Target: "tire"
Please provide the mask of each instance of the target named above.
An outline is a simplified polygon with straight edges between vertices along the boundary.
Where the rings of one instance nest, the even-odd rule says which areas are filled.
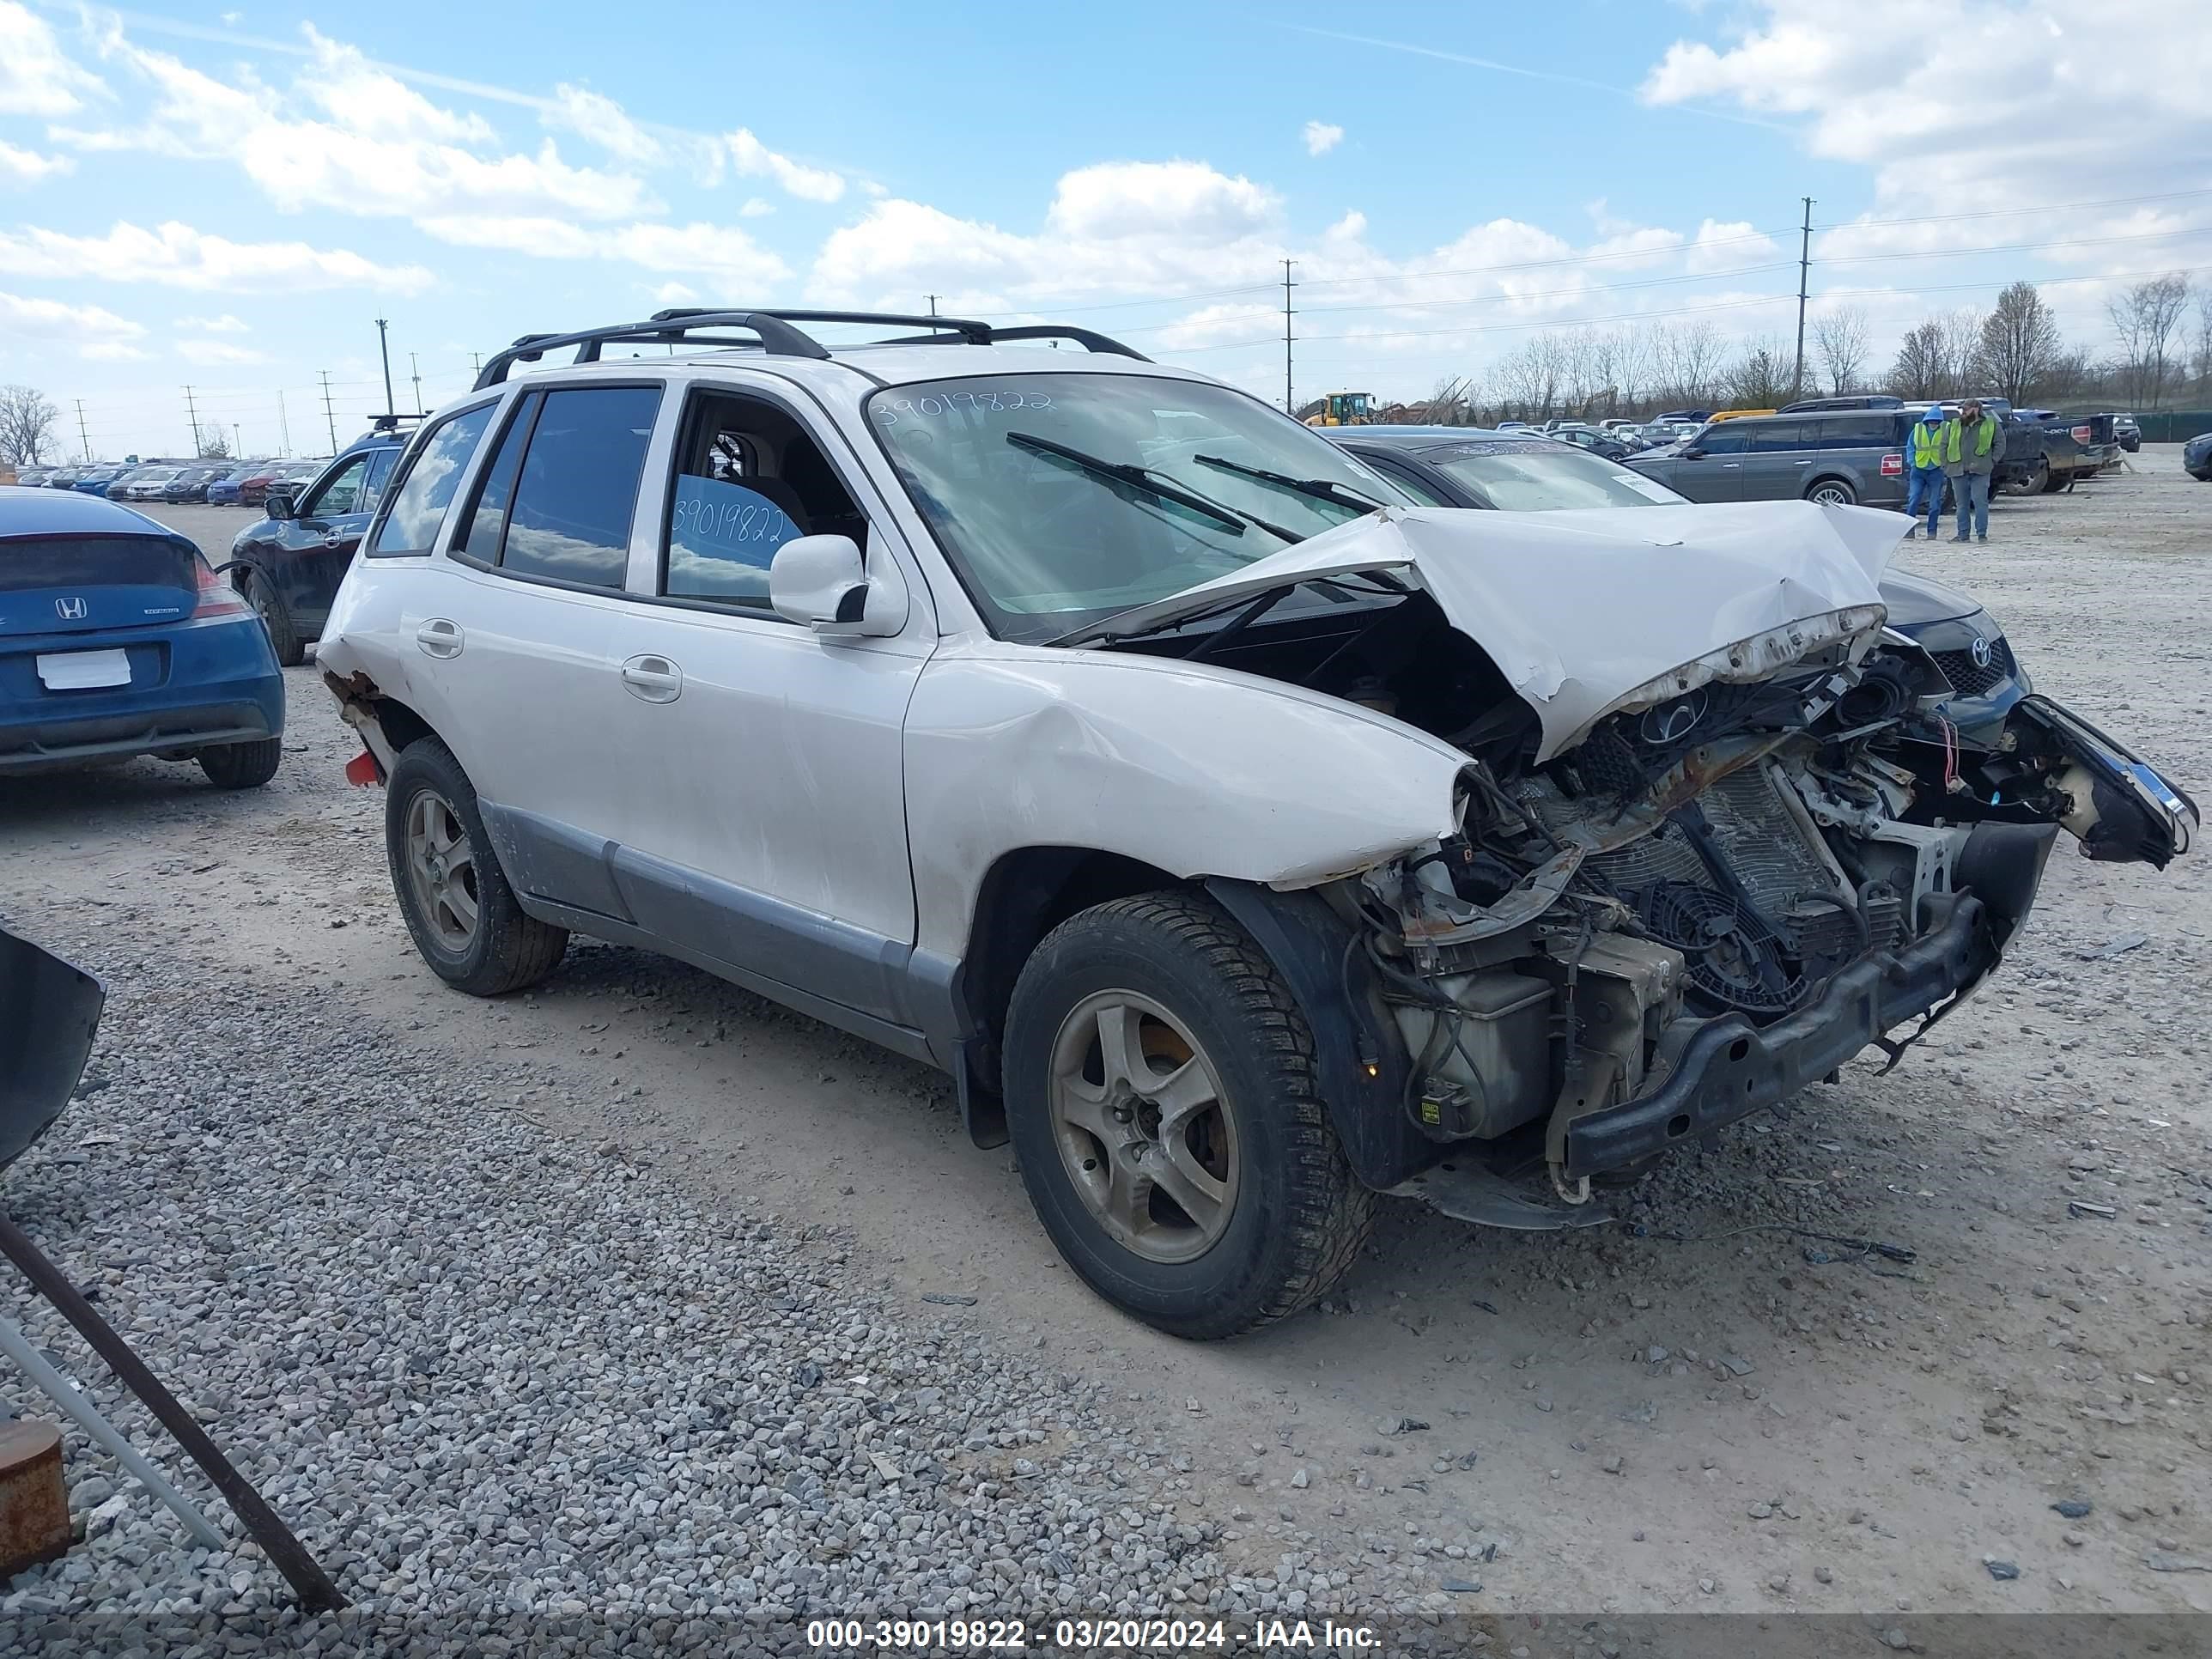
[[[218,787],[233,790],[261,787],[271,781],[279,769],[283,746],[281,735],[264,739],[227,744],[199,750],[195,757],[210,782]]]
[[[1847,480],[1837,477],[1826,477],[1815,480],[1807,491],[1807,499],[1825,504],[1839,505],[1856,504],[1857,497],[1856,490]]]
[[[557,967],[566,950],[568,933],[523,912],[502,872],[483,827],[472,786],[456,758],[438,738],[425,736],[408,746],[394,766],[386,788],[387,858],[398,902],[419,951],[438,976],[465,993],[485,997],[500,995],[540,982]]]
[[[2039,457],[2033,470],[2023,475],[2016,476],[2007,483],[2007,493],[2023,496],[2048,492],[2050,469],[2047,459]]]
[[[2040,486],[2041,494],[2057,493],[2064,489],[2070,487],[2075,475],[2070,471],[2062,475],[2049,467],[2046,461],[2043,481]]]
[[[267,577],[258,569],[249,567],[246,574],[244,593],[249,605],[263,621],[279,665],[287,667],[301,665],[305,660],[305,646],[290,618],[289,608]]]
[[[1065,1259],[1097,1293],[1148,1324],[1178,1337],[1207,1340],[1237,1335],[1298,1311],[1328,1291],[1348,1271],[1371,1231],[1374,1195],[1353,1178],[1319,1095],[1314,1042],[1305,1019],[1265,955],[1217,905],[1194,896],[1164,891],[1112,902],[1083,912],[1053,931],[1024,966],[1009,1008],[1005,1048],[1005,1092],[1011,1141],[1035,1211]],[[1161,1113],[1177,1103],[1130,1091],[1140,1073],[1156,1083],[1191,1077],[1186,1097],[1206,1102],[1163,1137]],[[1175,1145],[1181,1155],[1120,1160],[1104,1139],[1072,1121],[1079,1115],[1155,1155]],[[1110,1219],[1118,1172],[1150,1197],[1122,1206],[1139,1232]],[[1135,1061],[1116,1079],[1101,1034],[1116,1028]],[[1173,1186],[1198,1201],[1184,1210],[1166,1195]]]

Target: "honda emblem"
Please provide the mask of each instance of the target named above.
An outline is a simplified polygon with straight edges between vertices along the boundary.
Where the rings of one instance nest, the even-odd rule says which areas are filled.
[[[88,616],[88,602],[82,597],[58,598],[53,602],[56,611],[61,620],[82,620]]]

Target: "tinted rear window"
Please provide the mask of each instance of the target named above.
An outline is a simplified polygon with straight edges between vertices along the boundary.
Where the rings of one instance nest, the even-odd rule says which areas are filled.
[[[1821,447],[1884,447],[1894,443],[1898,418],[1887,411],[1817,416],[1808,422],[1814,441]]]
[[[623,586],[626,574],[629,538],[645,455],[661,395],[657,388],[611,387],[551,391],[544,397],[514,489],[500,562],[501,568],[518,574],[615,588]]]
[[[155,537],[118,536],[0,539],[0,591],[16,592],[48,588],[143,586],[198,589],[197,550],[190,544]]]

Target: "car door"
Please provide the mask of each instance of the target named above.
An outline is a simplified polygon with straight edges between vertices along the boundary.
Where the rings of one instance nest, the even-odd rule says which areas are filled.
[[[389,471],[393,449],[386,447],[360,452],[341,458],[299,498],[294,518],[278,521],[276,554],[269,574],[297,632],[306,638],[318,634],[373,511],[372,472],[380,479]]]
[[[1742,474],[1749,445],[1742,420],[1718,422],[1702,429],[1676,458],[1662,481],[1693,502],[1733,501],[1742,499]]]
[[[933,617],[918,583],[907,583],[913,608],[904,633],[889,639],[827,636],[779,617],[768,604],[768,571],[777,547],[801,534],[846,534],[860,544],[869,567],[896,569],[902,548],[892,517],[842,437],[771,379],[732,379],[691,386],[644,492],[651,541],[611,636],[618,672],[607,693],[622,799],[615,865],[620,895],[640,926],[678,943],[692,956],[903,1028],[917,1025],[905,970],[915,934],[915,899],[904,831],[903,726],[906,708],[936,639]]]
[[[1802,495],[1814,457],[1808,441],[1808,428],[1814,423],[1813,417],[1749,417],[1728,424],[1742,428],[1747,445],[1739,471],[1739,500],[1793,499]]]

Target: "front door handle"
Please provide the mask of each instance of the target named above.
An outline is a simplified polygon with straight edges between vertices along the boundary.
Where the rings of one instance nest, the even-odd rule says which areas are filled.
[[[325,533],[322,538],[322,544],[325,547],[337,547],[343,544],[348,538],[343,532],[332,532]]]
[[[1740,468],[1741,463],[1723,463],[1723,470],[1735,470]]]
[[[1811,457],[1795,461],[1794,465],[1799,466],[1807,466],[1812,464]]]
[[[641,700],[653,703],[671,703],[681,695],[683,678],[680,668],[667,658],[654,654],[642,654],[627,659],[622,665],[622,678],[627,690]]]
[[[465,643],[465,632],[459,624],[448,619],[434,617],[426,621],[419,627],[416,636],[419,647],[426,654],[437,659],[450,659],[461,654]]]

